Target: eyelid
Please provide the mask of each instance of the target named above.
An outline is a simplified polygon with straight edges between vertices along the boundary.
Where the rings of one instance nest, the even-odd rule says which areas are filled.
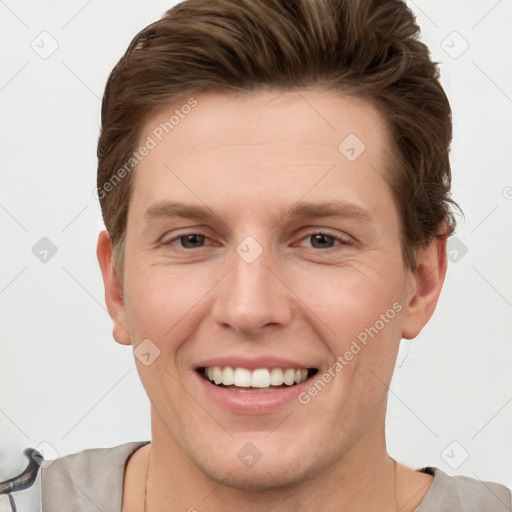
[[[169,232],[164,233],[157,241],[157,244],[166,245],[170,245],[171,243],[176,241],[183,237],[190,235],[196,235],[203,236],[208,239],[211,239],[205,232],[200,229],[192,229],[194,230],[185,231],[175,234],[168,241],[164,241],[166,236]]]
[[[302,241],[309,237],[309,236],[321,234],[332,238],[339,242],[342,245],[350,245],[352,238],[348,235],[342,236],[328,229],[324,229],[320,227],[313,227],[307,231],[301,233],[300,238],[298,238],[294,244]],[[159,242],[163,245],[170,245],[183,237],[190,235],[197,235],[202,236],[209,240],[211,239],[204,231],[199,228],[176,233],[170,240],[164,242],[162,241],[168,233],[166,233],[159,238]],[[328,248],[326,249],[319,249],[323,252],[326,252],[333,248]],[[189,251],[192,249],[186,249]],[[197,248],[201,249],[202,247]]]
[[[348,235],[343,236],[327,229],[323,229],[319,227],[317,228],[311,228],[306,232],[301,234],[299,241],[302,241],[310,236],[318,234],[325,235],[334,239],[342,245],[347,245],[351,243],[352,238]],[[325,252],[333,248],[329,248],[324,250]]]

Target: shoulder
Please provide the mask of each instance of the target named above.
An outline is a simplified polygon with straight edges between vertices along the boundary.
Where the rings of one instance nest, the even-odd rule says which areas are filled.
[[[480,512],[484,511],[503,512],[512,512],[511,492],[508,487],[498,483],[485,481],[465,476],[451,476],[437,468],[427,467],[421,471],[434,475],[434,480],[429,490],[420,504],[413,512]]]
[[[132,453],[150,441],[131,442],[108,448],[96,448],[88,449],[52,460],[43,462],[41,473],[41,495],[43,512],[61,511],[64,507],[77,512],[95,511],[99,510],[120,512],[121,508],[122,493],[125,464]]]

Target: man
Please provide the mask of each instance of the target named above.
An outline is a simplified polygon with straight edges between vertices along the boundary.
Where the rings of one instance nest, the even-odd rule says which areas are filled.
[[[414,339],[433,314],[446,274],[446,240],[454,232],[448,151],[451,138],[450,107],[409,9],[398,1],[286,0],[188,0],[142,31],[109,76],[102,107],[102,129],[98,147],[98,193],[107,230],[99,235],[97,252],[116,341],[133,347],[140,377],[151,402],[152,442],[130,443],[109,449],[88,450],[59,459],[42,472],[43,509],[140,511],[335,510],[394,512],[511,510],[510,491],[503,485],[447,475],[436,468],[413,469],[393,460],[386,451],[385,426],[387,394],[401,338]]]

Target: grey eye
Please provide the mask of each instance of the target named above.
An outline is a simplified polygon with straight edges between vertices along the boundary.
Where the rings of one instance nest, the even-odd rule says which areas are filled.
[[[333,236],[328,235],[320,233],[316,234],[314,234],[309,237],[312,242],[312,246],[316,248],[331,248],[334,244],[336,240]],[[333,243],[329,243],[329,238],[332,242]],[[316,242],[317,243],[319,244],[315,246]]]
[[[177,238],[182,242],[182,246],[185,248],[195,248],[202,245],[203,244],[206,237],[204,235],[196,234],[188,234]]]

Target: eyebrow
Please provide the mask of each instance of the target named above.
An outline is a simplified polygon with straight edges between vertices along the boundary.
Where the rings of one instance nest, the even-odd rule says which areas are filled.
[[[279,213],[279,217],[283,219],[296,218],[302,219],[309,218],[319,218],[338,217],[369,221],[372,218],[368,211],[358,205],[351,203],[342,201],[340,202],[334,202],[316,203],[306,202],[296,203],[288,208],[282,208]],[[147,209],[144,215],[144,220],[173,217],[178,217],[196,220],[207,219],[219,219],[209,208],[185,203],[177,201],[162,201],[151,206]]]

